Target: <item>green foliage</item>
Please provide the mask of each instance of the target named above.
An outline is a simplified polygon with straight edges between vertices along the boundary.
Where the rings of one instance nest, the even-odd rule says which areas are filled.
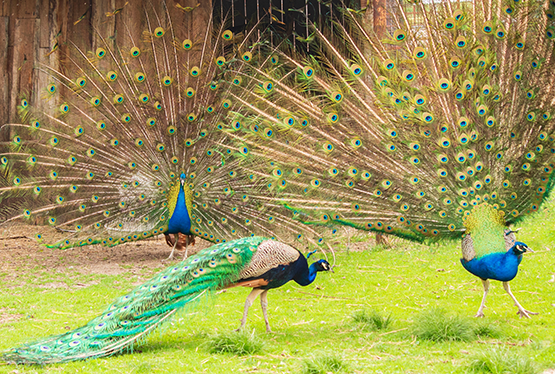
[[[264,344],[259,338],[255,336],[254,331],[250,334],[244,330],[238,332],[232,331],[228,331],[217,334],[209,338],[208,345],[210,353],[227,353],[235,355],[250,355],[258,353],[262,350]]]
[[[366,310],[360,310],[352,314],[352,320],[363,328],[371,330],[385,330],[389,328],[392,322],[391,314],[384,316],[374,310],[370,312]]]
[[[533,374],[538,373],[537,368],[529,358],[521,356],[514,352],[507,349],[493,349],[481,353],[473,360],[469,367],[472,372],[477,373],[506,374]]]
[[[471,341],[475,336],[473,332],[472,326],[468,320],[458,315],[448,315],[441,309],[433,308],[420,313],[415,319],[412,333],[420,339],[438,342],[447,341]]]
[[[304,360],[303,361],[303,374],[320,374],[335,373],[346,372],[348,369],[348,365],[345,364],[343,359],[335,355],[330,353],[326,353],[322,352]]]

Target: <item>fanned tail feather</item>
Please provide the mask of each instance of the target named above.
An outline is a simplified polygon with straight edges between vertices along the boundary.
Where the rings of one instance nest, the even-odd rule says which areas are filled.
[[[553,185],[553,144],[555,88],[552,77],[554,66],[554,4],[543,1],[480,1],[456,2],[448,0],[439,2],[414,2],[406,9],[400,0],[390,15],[390,32],[384,37],[378,37],[357,13],[344,9],[346,23],[333,19],[333,29],[317,25],[312,27],[315,41],[311,46],[313,57],[282,49],[272,50],[268,58],[257,63],[241,63],[228,73],[228,80],[243,76],[243,84],[228,93],[244,126],[228,129],[238,148],[249,147],[249,156],[244,160],[258,166],[263,158],[267,167],[259,169],[260,183],[286,184],[281,194],[289,209],[297,213],[306,223],[339,224],[396,235],[415,240],[458,238],[466,229],[464,223],[475,205],[488,204],[500,211],[508,225],[538,210]]]
[[[205,6],[186,11],[168,4],[148,4],[142,9],[129,6],[112,16],[117,18],[128,12],[143,12],[138,25],[121,19],[116,36],[107,36],[97,30],[90,35],[95,42],[91,52],[78,41],[70,41],[61,67],[46,65],[37,66],[36,71],[45,77],[46,87],[41,87],[40,103],[23,98],[19,107],[21,122],[2,126],[11,138],[0,155],[0,170],[5,176],[0,185],[0,199],[10,199],[11,204],[0,209],[3,226],[19,220],[57,230],[42,229],[36,233],[37,240],[51,247],[65,248],[96,244],[111,246],[156,236],[167,231],[181,173],[185,174],[192,234],[215,243],[255,234],[308,245],[318,242],[324,231],[295,221],[289,212],[278,205],[280,185],[271,192],[257,181],[257,167],[242,167],[248,150],[231,147],[225,125],[232,122],[227,113],[234,104],[226,100],[228,87],[222,82],[223,72],[231,61],[257,59],[257,42],[251,43],[250,34],[234,35],[222,25],[215,25]]]

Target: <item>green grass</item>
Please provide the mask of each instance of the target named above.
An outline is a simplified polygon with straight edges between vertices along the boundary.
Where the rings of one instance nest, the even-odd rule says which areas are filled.
[[[336,373],[340,373],[348,371],[349,367],[345,363],[343,359],[339,357],[332,353],[320,353],[308,358],[303,360],[303,367],[302,374],[321,374]]]
[[[499,338],[504,335],[502,329],[498,325],[494,323],[489,319],[476,319],[473,325],[473,334],[478,338],[486,339],[487,338]]]
[[[427,340],[435,342],[466,341],[472,340],[475,336],[471,323],[467,318],[459,315],[448,315],[441,309],[434,308],[421,312],[415,319],[412,332],[418,339]]]
[[[231,331],[227,331],[211,336],[207,343],[209,348],[209,353],[227,353],[235,355],[252,355],[261,351],[264,344],[262,340],[255,336],[254,331],[250,333],[243,330],[239,332]]]
[[[482,283],[464,270],[460,264],[460,242],[430,247],[397,241],[390,247],[379,251],[349,252],[338,250],[335,273],[320,273],[314,284],[303,288],[292,282],[269,293],[269,318],[274,333],[267,333],[258,301],[251,307],[246,331],[262,342],[263,349],[253,354],[211,353],[213,336],[230,332],[238,327],[248,289],[231,289],[202,304],[200,308],[179,315],[137,347],[134,354],[123,354],[107,358],[45,367],[19,367],[0,365],[0,372],[39,373],[142,373],[191,372],[228,373],[232,372],[279,373],[317,372],[394,373],[538,373],[547,368],[555,368],[555,284],[552,280],[555,270],[555,212],[552,203],[523,225],[518,238],[537,252],[525,255],[516,280],[511,283],[513,292],[525,308],[541,314],[528,319],[518,319],[515,307],[499,282],[492,282],[483,319],[473,319],[482,298]],[[132,289],[139,276],[145,279],[145,272],[114,275],[82,274],[74,268],[65,273],[39,267],[32,270],[21,269],[13,274],[2,274],[0,292],[0,351],[36,338],[67,331],[87,322],[101,311],[116,297]],[[457,328],[444,339],[426,339],[418,332],[435,324],[430,314],[442,309],[442,323],[457,321]],[[382,319],[388,317],[393,321],[385,329],[365,328],[352,318],[361,311],[367,311],[368,322],[372,320],[372,311],[378,311]],[[64,286],[56,288],[44,288],[45,284]],[[458,338],[468,333],[470,338]]]
[[[371,330],[385,330],[389,328],[392,322],[391,314],[385,316],[375,311],[369,312],[366,310],[357,311],[351,315],[354,322],[363,328]]]
[[[506,349],[493,349],[479,354],[469,366],[470,371],[477,373],[506,374],[533,374],[537,372],[537,369],[530,358],[521,356],[517,352],[516,354]]]

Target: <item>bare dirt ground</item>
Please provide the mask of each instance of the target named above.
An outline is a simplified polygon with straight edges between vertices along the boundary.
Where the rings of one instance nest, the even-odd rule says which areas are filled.
[[[38,226],[20,224],[9,227],[9,230],[0,231],[0,273],[10,273],[17,269],[24,272],[33,269],[47,269],[55,271],[62,271],[69,269],[75,269],[82,273],[96,274],[117,275],[127,271],[134,272],[135,269],[158,268],[182,260],[184,256],[185,251],[176,251],[173,260],[166,261],[171,252],[172,248],[168,246],[163,235],[150,239],[109,247],[98,245],[93,245],[63,250],[42,246],[34,238],[34,232],[38,231]],[[349,251],[360,251],[367,250],[370,244],[387,244],[395,239],[388,238],[382,239],[382,243],[376,241],[373,234],[367,236],[367,241],[359,242],[348,242]],[[196,243],[188,248],[188,255],[191,255],[211,245],[208,241],[196,237]],[[343,244],[335,250],[345,250],[346,244]],[[346,236],[354,233],[346,231]],[[302,252],[304,248],[299,248]]]
[[[79,272],[95,274],[117,275],[126,271],[131,271],[135,268],[139,269],[148,268],[157,268],[170,264],[166,260],[171,252],[171,248],[167,244],[163,235],[151,239],[109,247],[94,245],[64,250],[48,248],[40,245],[29,234],[33,228],[25,225],[10,227],[10,231],[0,238],[0,272],[9,274],[17,270],[23,271],[38,268],[59,271],[70,268],[78,268]],[[188,248],[188,255],[192,254],[212,244],[198,238],[195,245]],[[185,253],[176,251],[172,262],[181,260]]]

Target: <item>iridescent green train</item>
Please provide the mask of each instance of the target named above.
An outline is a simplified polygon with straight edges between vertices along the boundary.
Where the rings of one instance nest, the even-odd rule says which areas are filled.
[[[326,260],[317,261],[308,267],[306,258],[296,249],[288,245],[262,237],[249,237],[214,245],[179,263],[171,266],[156,275],[147,282],[114,301],[102,314],[90,321],[85,325],[67,333],[53,336],[3,352],[2,359],[9,363],[22,364],[49,364],[103,357],[122,352],[132,351],[136,343],[142,340],[163,323],[168,321],[178,312],[187,308],[194,308],[201,299],[223,288],[241,286],[254,288],[247,300],[241,328],[245,324],[250,303],[259,295],[265,299],[268,289],[279,287],[293,279],[304,287],[314,281],[317,272],[332,270]],[[267,329],[269,330],[266,306],[263,306]]]

